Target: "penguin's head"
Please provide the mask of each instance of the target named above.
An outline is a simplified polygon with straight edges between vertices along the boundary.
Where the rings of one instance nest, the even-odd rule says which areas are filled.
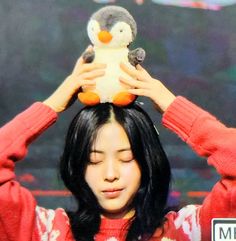
[[[132,16],[125,8],[117,6],[107,6],[100,9],[92,15],[88,23],[87,29],[88,35],[90,39],[94,46],[101,47],[125,47],[129,45],[135,38],[137,33],[137,28],[135,20]]]

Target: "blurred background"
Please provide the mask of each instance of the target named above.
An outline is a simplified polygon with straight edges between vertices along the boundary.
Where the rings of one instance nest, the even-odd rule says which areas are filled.
[[[138,31],[137,37],[130,49],[141,47],[145,49],[147,54],[144,66],[153,76],[160,79],[177,95],[183,95],[213,114],[228,126],[236,126],[235,106],[236,102],[236,30],[235,25],[236,5],[230,5],[234,1],[193,1],[131,1],[53,0],[38,1],[34,0],[1,0],[0,5],[0,125],[4,124],[35,101],[41,101],[49,96],[71,71],[77,59],[89,43],[86,28],[87,23],[92,13],[106,4],[115,4],[127,8],[137,21]],[[77,101],[71,109],[60,115],[59,121],[32,144],[24,161],[17,164],[17,178],[23,185],[31,190],[41,206],[52,208],[60,206],[67,208],[74,204],[69,192],[65,190],[58,174],[58,164],[62,151],[67,128],[72,118],[82,106]],[[169,201],[171,205],[181,206],[190,203],[201,203],[219,177],[215,170],[207,165],[207,161],[195,155],[184,142],[161,126],[161,117],[154,109],[151,102],[145,98],[138,98],[139,103],[151,116],[160,132],[160,137],[171,163],[173,172],[173,183]]]

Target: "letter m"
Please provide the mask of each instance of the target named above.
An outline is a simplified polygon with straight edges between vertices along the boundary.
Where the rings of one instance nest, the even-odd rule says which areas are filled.
[[[221,226],[219,229],[219,234],[220,240],[231,240],[231,229],[229,226],[225,231]]]

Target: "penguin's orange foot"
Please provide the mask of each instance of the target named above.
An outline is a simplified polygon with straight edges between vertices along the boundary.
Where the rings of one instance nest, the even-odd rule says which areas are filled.
[[[100,103],[100,99],[98,95],[96,93],[92,92],[88,92],[84,93],[82,92],[78,94],[78,98],[82,104],[83,103],[85,105],[91,106],[96,105]]]
[[[114,96],[113,100],[113,104],[119,106],[124,106],[128,105],[134,101],[136,97],[136,96],[127,92],[120,92]]]

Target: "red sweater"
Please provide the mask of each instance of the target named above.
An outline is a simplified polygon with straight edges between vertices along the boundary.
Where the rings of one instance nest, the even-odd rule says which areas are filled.
[[[209,165],[213,165],[221,176],[221,180],[217,182],[208,196],[207,196],[202,205],[189,205],[183,208],[178,212],[171,212],[166,215],[167,221],[164,226],[164,232],[160,238],[160,230],[157,229],[151,240],[174,241],[201,241],[210,241],[211,218],[216,217],[236,217],[236,129],[226,127],[215,119],[214,117],[182,97],[178,97],[171,105],[163,116],[163,124],[182,138],[188,144],[201,156],[207,157]],[[28,190],[22,187],[15,180],[14,168],[15,162],[24,158],[27,152],[27,146],[53,123],[57,120],[57,115],[48,107],[39,102],[34,104],[0,129],[0,241],[65,241],[73,241],[68,218],[64,210],[61,208],[54,210],[45,209],[37,205],[33,196]],[[103,218],[99,232],[95,237],[95,241],[119,241],[124,240],[127,231],[121,228],[128,221],[124,219],[112,220]]]

